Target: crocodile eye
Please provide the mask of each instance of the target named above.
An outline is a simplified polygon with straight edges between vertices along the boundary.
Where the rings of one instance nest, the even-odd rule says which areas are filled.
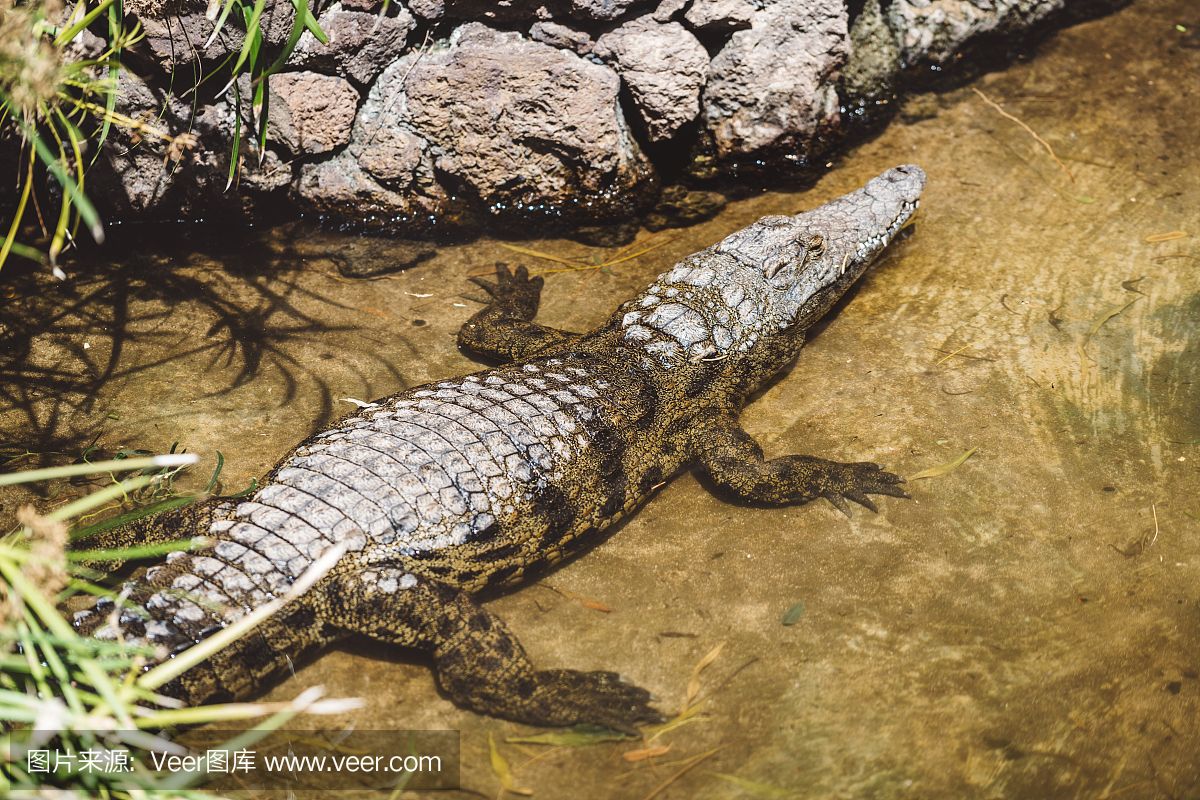
[[[825,239],[819,234],[815,234],[810,237],[806,243],[806,258],[817,258],[824,254],[825,250]]]

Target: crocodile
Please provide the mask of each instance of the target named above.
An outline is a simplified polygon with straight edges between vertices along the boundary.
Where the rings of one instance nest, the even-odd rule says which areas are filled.
[[[206,533],[211,548],[177,552],[128,578],[121,605],[107,599],[73,613],[75,627],[88,635],[152,646],[167,659],[290,589],[322,554],[337,546],[343,553],[317,583],[242,639],[184,673],[165,690],[190,703],[250,697],[284,674],[294,661],[350,634],[429,653],[438,684],[452,702],[475,711],[542,727],[589,723],[626,731],[660,718],[649,693],[612,672],[536,668],[507,626],[479,602],[479,594],[512,588],[540,570],[573,556],[641,505],[676,474],[698,464],[718,488],[743,501],[771,505],[799,504],[823,497],[849,515],[848,500],[876,511],[870,494],[906,498],[901,478],[870,462],[842,463],[800,454],[769,458],[737,419],[748,399],[798,355],[808,329],[828,311],[905,226],[917,207],[926,177],[917,166],[899,166],[824,206],[793,216],[768,216],[681,261],[590,333],[573,333],[534,323],[544,280],[497,264],[495,281],[476,280],[491,298],[460,330],[459,345],[499,364],[488,370],[413,388],[370,403],[291,450],[250,497],[208,499],[122,528],[107,544],[157,542]]]

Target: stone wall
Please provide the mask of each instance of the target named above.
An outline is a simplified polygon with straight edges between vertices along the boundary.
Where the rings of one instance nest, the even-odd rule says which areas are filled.
[[[198,142],[179,162],[164,158],[164,145],[119,134],[98,165],[95,185],[109,217],[200,218],[230,210],[299,209],[339,225],[384,229],[399,236],[516,223],[548,226],[609,224],[637,218],[658,203],[664,182],[704,180],[737,169],[802,169],[837,142],[851,114],[890,100],[900,77],[915,70],[945,68],[981,38],[1017,36],[1048,18],[1063,19],[1064,3],[1087,13],[1107,0],[855,0],[614,0],[390,0],[346,0],[317,7],[319,23],[331,40],[326,46],[304,32],[283,71],[270,77],[266,152],[253,144],[249,80],[220,92],[218,65],[241,47],[242,31],[231,22],[213,40],[204,0],[183,0],[167,11],[126,0],[146,31],[121,78],[122,112],[156,119],[175,133],[191,129]],[[278,50],[289,34],[294,12],[289,1],[269,0],[263,26],[267,47]],[[240,117],[244,138],[234,179],[229,187],[231,139]]]

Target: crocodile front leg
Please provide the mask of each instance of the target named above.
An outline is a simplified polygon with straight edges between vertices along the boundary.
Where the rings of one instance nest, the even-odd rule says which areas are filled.
[[[745,500],[775,505],[801,504],[823,496],[849,517],[848,499],[874,511],[878,509],[867,494],[879,494],[905,498],[909,497],[899,486],[903,479],[869,462],[841,463],[808,456],[792,455],[766,460],[760,445],[730,416],[720,416],[699,427],[693,440],[696,456],[716,484]]]
[[[525,267],[520,265],[514,274],[502,263],[497,263],[495,284],[476,277],[471,280],[490,294],[493,301],[469,319],[460,330],[457,340],[460,346],[483,357],[499,361],[517,361],[568,344],[580,338],[579,334],[539,325],[532,322],[538,310],[543,280],[540,276],[530,278]]]
[[[648,691],[624,682],[615,673],[566,670],[535,670],[518,641],[500,619],[480,607],[466,592],[390,566],[342,569],[324,583],[318,601],[319,615],[330,624],[383,641],[432,652],[438,683],[457,705],[479,712],[537,726],[564,726],[585,722],[635,734],[637,724],[662,720],[651,705]]]

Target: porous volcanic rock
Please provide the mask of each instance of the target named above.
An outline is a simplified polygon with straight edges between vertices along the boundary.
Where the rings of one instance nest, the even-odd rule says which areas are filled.
[[[319,154],[328,152],[349,143],[360,95],[345,79],[311,72],[288,72],[271,75],[269,81],[271,98],[268,117],[268,139],[280,144],[293,154]]]
[[[1064,7],[1066,0],[937,0],[895,0],[886,6],[886,14],[890,28],[900,33],[900,66],[908,66],[922,61],[941,64],[955,56],[969,40],[987,34],[1006,34],[1026,29]]]
[[[839,120],[839,99],[836,88],[837,72],[848,55],[847,9],[840,0],[763,0],[762,8],[755,11],[749,29],[734,32],[728,42],[712,60],[703,97],[703,117],[717,159],[740,159],[748,157],[768,157],[774,161],[793,153],[800,157],[807,153],[822,133],[836,128]]]
[[[534,23],[530,28],[529,35],[531,39],[547,44],[560,49],[569,50],[580,55],[587,55],[593,51],[595,43],[591,36],[586,32],[552,21]]]
[[[429,156],[437,173],[459,190],[474,196],[494,217],[549,220],[585,215],[599,217],[629,217],[631,201],[649,190],[650,166],[624,121],[617,101],[621,82],[612,70],[556,48],[473,22],[457,29],[445,47],[406,56],[390,65],[375,83],[362,109],[351,150],[357,154],[362,167],[378,177],[408,171],[418,149]]]
[[[209,209],[289,199],[341,226],[394,228],[400,235],[479,223],[622,228],[659,202],[653,224],[700,215],[677,212],[679,188],[658,200],[659,171],[671,182],[757,174],[762,179],[810,167],[840,143],[852,120],[885,120],[895,97],[933,65],[947,71],[977,45],[1012,42],[1046,20],[1065,21],[1110,10],[1124,0],[392,0],[345,0],[317,6],[327,45],[305,30],[280,72],[269,77],[268,152],[257,152],[252,84],[243,74],[236,91],[222,92],[222,62],[243,47],[245,22],[231,15],[214,38],[207,0],[141,0],[129,6],[148,34],[133,49],[122,74],[123,108],[168,130],[168,141],[120,132],[98,161],[108,218],[206,216]],[[295,22],[293,0],[266,0],[259,68],[277,62]],[[240,131],[239,162],[228,167],[235,132]],[[191,131],[199,141],[172,138]]]
[[[359,10],[348,9],[342,3],[335,3],[318,16],[318,23],[330,41],[323,45],[308,29],[301,35],[288,63],[304,69],[334,73],[345,77],[360,85],[369,85],[384,67],[402,53],[409,35],[416,26],[413,16],[402,6],[393,6],[394,11],[384,16]]]
[[[716,31],[731,31],[749,28],[757,6],[750,0],[694,0],[683,17],[692,28]]]
[[[593,51],[602,58],[613,63],[630,91],[651,141],[661,141],[671,138],[680,128],[693,120],[699,112],[700,92],[704,85],[709,63],[708,53],[692,33],[676,22],[659,23],[647,15],[633,20],[600,37]]]

